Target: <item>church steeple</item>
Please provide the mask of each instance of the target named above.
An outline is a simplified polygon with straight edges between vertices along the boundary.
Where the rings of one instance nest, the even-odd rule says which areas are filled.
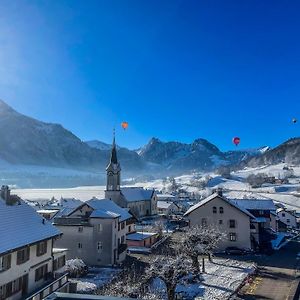
[[[109,163],[107,167],[106,166],[107,176],[107,183],[106,190],[109,191],[120,191],[120,182],[121,168],[117,158],[117,152],[115,140],[115,129],[113,132],[113,140],[111,154]]]

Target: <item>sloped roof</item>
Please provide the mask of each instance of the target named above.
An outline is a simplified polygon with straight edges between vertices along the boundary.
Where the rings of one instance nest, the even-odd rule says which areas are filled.
[[[73,198],[61,198],[60,200],[56,201],[53,203],[51,203],[45,207],[53,209],[54,208],[60,210],[54,215],[53,219],[54,218],[65,216],[68,216],[73,212],[80,206],[84,203],[81,200]]]
[[[263,196],[256,193],[250,192],[238,192],[233,191],[224,193],[227,199],[231,200],[232,201],[239,206],[240,206],[248,210],[276,210],[276,208],[272,199]]]
[[[172,199],[177,198],[173,195],[169,194],[157,194],[157,198],[160,199],[158,198],[165,199]]]
[[[88,205],[94,210],[90,216],[90,217],[99,218],[115,218],[119,217],[121,222],[126,220],[132,218],[132,216],[128,211],[128,210],[119,206],[114,202],[112,200],[104,199],[98,199],[94,198],[86,202],[87,206]]]
[[[178,207],[175,203],[171,202],[163,201],[159,200],[158,202],[157,200],[157,208],[167,209],[173,204],[177,206]]]
[[[127,234],[126,238],[127,240],[136,241],[141,241],[153,236],[156,236],[157,234],[158,233],[144,232],[137,232],[133,233]]]
[[[217,193],[215,193],[204,199],[198,203],[192,206],[184,215],[185,216],[189,215],[191,212],[206,204],[207,203],[216,198],[218,198],[224,201],[228,204],[234,207],[242,212],[251,218],[256,218],[244,208],[239,206],[232,201],[231,201],[227,199],[223,196],[221,196]]]
[[[21,201],[19,205],[15,205],[9,206],[0,198],[0,253],[4,253],[21,247],[60,235],[61,233],[58,229],[49,222],[43,218],[30,206],[23,201]]]
[[[276,210],[275,206],[272,200],[266,200],[268,199],[263,200],[249,199],[229,199],[233,202],[239,206],[244,208],[248,210]]]
[[[121,192],[125,198],[127,202],[132,202],[149,200],[150,201],[153,195],[154,191],[154,189],[145,189],[141,187],[122,187],[121,190]]]

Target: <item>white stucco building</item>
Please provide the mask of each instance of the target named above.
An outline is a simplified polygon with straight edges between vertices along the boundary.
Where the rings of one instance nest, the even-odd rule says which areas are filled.
[[[61,236],[61,232],[50,223],[39,215],[35,210],[24,202],[18,197],[11,195],[7,186],[3,186],[1,190],[0,207],[0,300],[8,299],[12,300],[23,299],[33,299],[38,300],[55,291],[68,291],[68,283],[66,274],[64,274],[62,268],[65,264],[66,249],[53,249],[53,241]]]

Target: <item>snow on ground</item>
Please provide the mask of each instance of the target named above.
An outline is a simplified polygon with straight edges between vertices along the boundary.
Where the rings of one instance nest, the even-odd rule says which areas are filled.
[[[227,299],[239,286],[248,275],[253,272],[255,267],[253,263],[228,259],[215,259],[213,263],[207,262],[206,265],[206,274],[203,275],[204,281],[202,285],[204,289],[204,293],[203,297],[208,300]]]
[[[91,293],[97,289],[108,283],[121,271],[120,269],[112,268],[111,268],[90,267],[89,270],[88,274],[83,277],[70,279],[71,282],[76,282],[77,284],[77,291],[80,293]]]
[[[104,199],[104,194],[105,186],[87,186],[83,187],[70,188],[60,189],[14,189],[11,193],[16,194],[20,197],[25,200],[33,201],[37,201],[43,199],[50,200],[53,196],[55,199],[66,198],[73,198],[78,199],[82,201],[87,201],[95,197],[100,199]]]
[[[254,272],[255,266],[253,263],[228,259],[215,259],[212,263],[205,260],[206,273],[202,275],[203,280],[199,283],[182,283],[177,285],[176,292],[185,297],[183,298],[193,300],[191,299],[220,300],[224,300],[229,298],[233,294],[248,275]],[[156,279],[153,284],[153,288],[166,299],[165,290],[163,284]]]

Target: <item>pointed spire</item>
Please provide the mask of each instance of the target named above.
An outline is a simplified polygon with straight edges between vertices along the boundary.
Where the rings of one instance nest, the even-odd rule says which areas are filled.
[[[113,141],[112,146],[111,157],[110,162],[114,164],[118,164],[117,155],[116,147],[115,138],[115,127],[113,130]]]

